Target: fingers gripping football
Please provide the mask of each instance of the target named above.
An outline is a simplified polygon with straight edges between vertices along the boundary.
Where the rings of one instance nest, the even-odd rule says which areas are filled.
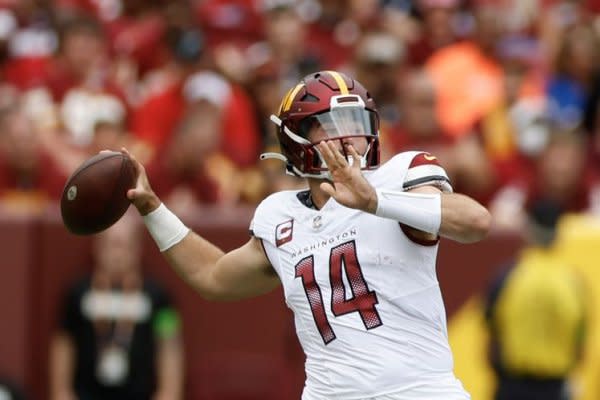
[[[331,174],[332,182],[323,182],[320,186],[321,189],[341,204],[347,207],[358,209],[373,213],[375,212],[377,204],[377,198],[375,190],[362,174],[360,164],[361,157],[356,150],[351,144],[347,144],[345,149],[352,160],[351,165],[335,142],[331,141],[327,142],[322,142],[317,146]]]
[[[127,192],[127,196],[131,202],[137,208],[141,215],[145,215],[155,209],[160,205],[160,201],[151,188],[144,166],[126,149],[122,147],[121,152],[129,156],[135,167],[137,175],[136,183],[135,187]]]

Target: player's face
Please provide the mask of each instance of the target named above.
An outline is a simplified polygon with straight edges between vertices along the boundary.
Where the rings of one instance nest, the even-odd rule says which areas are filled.
[[[374,115],[363,108],[355,107],[345,107],[312,116],[302,124],[300,133],[312,143],[335,140],[339,150],[343,152],[343,146],[348,145],[352,145],[360,155],[364,155],[368,148],[368,141],[365,136],[376,135],[377,126]]]
[[[367,151],[368,144],[362,129],[361,130],[357,123],[356,129],[351,131],[355,133],[348,133],[347,136],[342,138],[332,137],[328,134],[328,130],[321,125],[313,128],[309,134],[309,140],[313,143],[319,143],[323,141],[335,140],[338,150],[343,154],[343,150],[342,146],[348,145],[352,145],[359,154],[362,155]],[[351,135],[359,135],[361,136],[354,137]]]

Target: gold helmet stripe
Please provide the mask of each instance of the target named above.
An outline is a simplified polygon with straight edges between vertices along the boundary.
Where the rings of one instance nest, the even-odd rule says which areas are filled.
[[[301,83],[297,85],[294,88],[290,89],[284,97],[280,106],[279,115],[283,112],[287,111],[290,109],[294,99],[297,94],[304,85],[305,84]]]
[[[341,94],[344,95],[350,94],[346,83],[343,78],[338,72],[334,71],[328,71],[326,72],[330,73],[338,85]]]

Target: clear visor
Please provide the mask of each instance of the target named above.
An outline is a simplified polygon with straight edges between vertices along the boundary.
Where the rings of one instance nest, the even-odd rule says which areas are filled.
[[[378,123],[376,114],[361,107],[340,107],[324,113],[318,114],[305,118],[300,124],[299,134],[313,143],[317,143],[324,140],[342,137],[355,136],[376,136],[378,132]]]

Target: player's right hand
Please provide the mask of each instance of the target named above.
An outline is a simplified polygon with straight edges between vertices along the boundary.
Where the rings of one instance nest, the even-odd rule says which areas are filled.
[[[365,178],[362,173],[359,161],[361,157],[350,143],[346,148],[349,154],[355,162],[350,165],[347,159],[337,147],[337,144],[333,141],[323,141],[317,145],[331,175],[332,181],[326,181],[320,184],[320,188],[339,203],[347,207],[362,210],[371,213],[375,213],[377,206],[377,195],[375,190],[371,184]]]
[[[129,157],[135,167],[137,175],[136,184],[134,188],[128,190],[127,196],[131,202],[138,210],[141,215],[145,215],[151,212],[160,206],[161,202],[157,195],[153,191],[150,185],[144,166],[126,149],[122,147],[121,152]]]

